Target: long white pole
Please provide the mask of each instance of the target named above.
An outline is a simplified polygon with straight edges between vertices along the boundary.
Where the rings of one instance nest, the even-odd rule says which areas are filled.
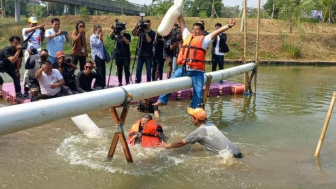
[[[123,103],[126,97],[126,92],[133,95],[133,100],[138,100],[186,89],[191,88],[192,84],[191,78],[187,77],[180,78],[172,79],[147,83],[130,85],[85,93],[52,99],[11,106],[0,108],[0,136],[11,133],[30,128],[54,121],[58,119],[80,115],[96,110],[108,108],[120,105]],[[223,70],[207,73],[212,75],[212,82],[218,81],[253,70],[255,66],[255,63],[250,63]]]

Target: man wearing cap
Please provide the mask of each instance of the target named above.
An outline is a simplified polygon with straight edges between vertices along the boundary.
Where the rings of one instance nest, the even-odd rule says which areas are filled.
[[[45,33],[45,37],[47,38],[47,43],[46,43],[48,51],[49,51],[49,58],[52,63],[54,67],[57,67],[56,56],[56,52],[59,51],[63,51],[64,43],[69,42],[69,36],[68,32],[60,30],[60,20],[57,18],[53,18],[51,21],[52,27],[51,29],[47,29]]]
[[[23,28],[22,30],[23,40],[25,40],[30,36],[28,43],[27,49],[25,50],[24,57],[24,62],[28,62],[27,61],[32,55],[31,47],[32,48],[38,53],[34,56],[39,56],[40,52],[41,54],[42,44],[44,37],[45,29],[43,24],[39,25],[36,17],[30,17],[28,20],[28,28]],[[36,70],[39,69],[40,65],[36,64],[36,69],[32,71],[35,73],[31,73],[31,69],[29,69],[25,68],[25,70],[23,80],[24,83],[28,83],[30,79],[32,79],[31,75],[35,75]],[[27,97],[28,95],[28,90],[30,90],[26,88],[25,91],[24,96]]]
[[[207,123],[207,117],[206,112],[201,108],[192,109],[194,108],[188,108],[188,112],[191,116],[191,120],[193,124],[198,128],[192,132],[185,138],[181,141],[176,143],[162,143],[161,147],[162,146],[166,148],[178,148],[190,143],[193,144],[197,142],[201,144],[204,148],[213,152],[219,152],[227,149],[231,151],[234,157],[238,158],[242,158],[241,152],[239,148],[227,138],[224,135],[216,126],[210,123]]]
[[[56,59],[58,66],[58,70],[61,74],[62,75],[65,82],[65,86],[69,87],[70,89],[74,91],[77,90],[76,83],[76,77],[74,74],[74,73],[77,68],[77,66],[71,62],[71,59],[65,59],[65,53],[64,55],[63,51],[59,51],[57,52],[56,53]]]
[[[41,49],[42,43],[44,39],[44,35],[45,31],[44,24],[38,25],[37,26],[38,22],[36,17],[30,17],[28,20],[28,28],[23,28],[22,30],[23,40],[25,40],[32,34],[28,42],[28,44],[27,48],[25,52],[25,63],[29,56],[28,49],[30,49],[32,47],[38,50],[38,55],[41,51]],[[33,34],[31,33],[34,32]]]
[[[138,54],[138,58],[136,74],[136,79],[135,83],[141,83],[141,81],[143,65],[145,62],[146,68],[147,78],[147,82],[151,82],[151,74],[153,55],[153,44],[155,37],[155,33],[151,28],[151,21],[147,19],[144,23],[144,24],[139,22],[137,26],[132,32],[133,36],[139,36],[139,46],[138,44],[139,49],[137,50]],[[144,29],[144,25],[146,26]]]

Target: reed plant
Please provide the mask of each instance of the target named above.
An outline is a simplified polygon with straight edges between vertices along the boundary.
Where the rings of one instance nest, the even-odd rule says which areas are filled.
[[[302,52],[301,47],[293,44],[292,43],[284,42],[282,45],[283,50],[288,54],[290,58],[297,59],[301,57],[302,56]]]

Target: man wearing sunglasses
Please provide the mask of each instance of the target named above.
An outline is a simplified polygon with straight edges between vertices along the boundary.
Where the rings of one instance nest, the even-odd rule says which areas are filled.
[[[93,62],[89,61],[88,63],[87,61],[84,67],[84,70],[79,72],[77,75],[77,90],[82,93],[84,92],[88,92],[94,90],[102,89],[103,88],[103,84],[101,76],[91,69],[95,68],[95,66]],[[93,89],[91,86],[92,86],[92,80],[95,79],[96,79],[96,83],[95,81],[96,87],[95,85]]]

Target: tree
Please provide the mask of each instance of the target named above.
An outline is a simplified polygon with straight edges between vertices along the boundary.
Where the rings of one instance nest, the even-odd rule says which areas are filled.
[[[80,9],[79,14],[82,15],[90,15],[90,13],[87,7],[83,6],[84,7],[80,7]]]
[[[334,19],[333,18],[333,13],[335,9],[336,4],[336,0],[320,0],[323,2],[321,2],[324,8],[324,12],[322,22],[328,21],[330,23],[331,21],[332,23]]]
[[[15,16],[15,13],[14,0],[4,0],[3,4],[5,11],[8,11],[8,15],[6,16]],[[27,1],[20,1],[20,14],[23,15],[27,15]]]
[[[153,2],[152,6],[151,4],[152,10],[152,14],[156,16],[164,16],[165,14],[168,10],[173,4],[174,2],[171,0],[157,0],[157,2],[156,0],[154,5],[154,2]]]

